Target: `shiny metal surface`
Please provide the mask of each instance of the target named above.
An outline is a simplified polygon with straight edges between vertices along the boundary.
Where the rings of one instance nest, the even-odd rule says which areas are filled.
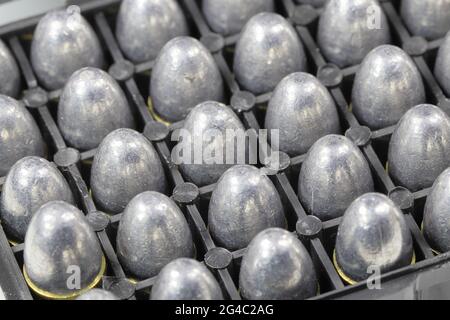
[[[129,59],[137,63],[155,59],[165,44],[172,39],[178,36],[186,36],[190,33],[185,16],[176,0],[125,0],[121,4],[116,23],[116,33],[117,39],[121,48]]]
[[[214,32],[221,34],[226,36],[239,33],[247,22],[250,19],[257,14],[263,12],[273,12],[275,8],[274,0],[248,0],[244,1],[240,0],[202,0],[202,11],[208,23]]]
[[[431,191],[427,198],[424,211],[423,220],[423,232],[431,247],[441,253],[450,252],[450,199],[448,195],[450,188],[450,169],[446,169],[438,178],[434,183]]]
[[[305,73],[293,73],[282,80],[277,86],[270,100],[267,111],[265,121],[265,128],[270,130],[273,129],[279,130],[279,149],[291,156],[295,156],[305,154],[312,145],[320,138],[328,134],[341,133],[341,128],[338,113],[333,99],[328,90],[312,75]]]
[[[136,277],[139,279],[146,279],[156,276],[165,265],[173,260],[183,257],[193,258],[195,254],[195,250],[190,229],[188,224],[182,212],[178,207],[173,200],[162,194],[148,191],[140,194],[133,198],[126,208],[120,222],[117,234],[117,255],[123,266],[131,273],[131,277]]]
[[[34,213],[45,203],[55,200],[61,200],[73,204],[74,202],[70,187],[61,173],[55,165],[42,158],[36,157],[25,157],[17,162],[11,169],[8,174],[2,188],[0,204],[0,218],[8,236],[13,240],[23,241],[30,221]]]
[[[306,4],[311,5],[315,7],[320,7],[324,6],[327,2],[329,0],[294,0],[299,4]]]
[[[261,13],[251,18],[242,31],[240,38],[236,45],[233,66],[236,79],[242,88],[255,94],[262,94],[272,91],[279,82],[286,76],[294,72],[306,70],[306,58],[303,46],[294,28],[280,15],[273,13]]]
[[[231,146],[235,138],[229,134],[227,136],[227,130],[233,130],[233,133],[240,129],[242,133],[246,130],[237,115],[228,107],[223,104],[216,102],[205,102],[196,106],[189,114],[184,123],[183,129],[191,134],[182,140],[178,145],[178,147],[190,146],[191,151],[201,145],[203,151],[201,154],[202,162],[197,164],[192,161],[189,163],[180,163],[180,169],[186,178],[198,186],[203,186],[215,183],[222,175],[226,170],[237,164],[239,148],[235,141],[233,150],[227,150],[227,145]],[[210,153],[220,149],[223,153],[221,159],[209,159]],[[234,156],[233,164],[226,164],[227,152],[233,152]]]
[[[234,250],[241,249],[247,246],[254,237],[260,232],[271,227],[286,228],[286,221],[283,208],[280,197],[275,187],[269,178],[261,171],[255,167],[247,165],[237,165],[226,171],[217,184],[210,199],[208,217],[209,229],[217,245],[221,246],[229,250]]]
[[[76,300],[101,300],[99,301],[106,300],[119,300],[119,298],[111,292],[102,289],[98,289],[94,288],[96,289],[92,289],[85,293],[79,296]]]
[[[191,110],[198,104],[205,101],[222,101],[224,98],[224,85],[222,77],[213,57],[206,47],[197,40],[190,37],[178,37],[168,42],[161,51],[157,59],[152,72],[150,90],[154,108],[156,112],[166,120],[173,122],[183,120]]]
[[[357,72],[355,78],[352,95],[352,108],[353,112],[361,123],[375,130],[388,127],[396,124],[405,113],[411,108],[419,104],[424,103],[426,99],[424,86],[421,75],[414,62],[403,50],[397,47],[389,45],[383,45],[376,48],[369,53],[363,61],[360,68]]]
[[[14,57],[9,49],[0,38],[0,94],[2,94],[13,97],[17,97],[21,88],[21,80],[20,71],[16,61]]]
[[[123,91],[117,82],[107,73],[99,69],[88,67],[77,71],[72,75],[65,86],[59,101],[57,117],[58,125],[65,139],[71,146],[81,150],[90,150],[96,148],[109,133],[120,128],[134,128],[135,124],[131,110],[126,97]]]
[[[164,192],[166,188],[166,180],[164,171],[160,160],[156,151],[153,146],[142,134],[130,129],[118,129],[108,135],[101,143],[94,158],[91,171],[91,186],[93,198],[98,206],[107,213],[115,214],[123,211],[128,203],[137,195],[145,191],[151,191]]]
[[[419,105],[407,112],[400,121],[391,138],[389,147],[388,158],[388,163],[389,173],[395,182],[399,185],[407,188],[411,191],[415,191],[426,188],[431,186],[435,180],[446,168],[450,166],[450,119],[442,110],[435,106],[431,105]]]
[[[446,95],[446,96],[450,96],[450,33],[448,33],[439,49],[436,60],[434,68],[434,74],[441,87]]]
[[[36,212],[31,221],[25,238],[24,255],[24,263],[26,272],[29,278],[35,286],[52,294],[65,296],[73,294],[88,287],[98,276],[101,270],[103,254],[96,235],[85,219],[83,213],[75,207],[62,201],[53,201],[44,205]],[[79,281],[74,282],[73,277],[76,272]]]
[[[450,0],[402,0],[400,10],[402,19],[411,33],[416,36],[421,36],[429,40],[433,40],[439,38],[444,37],[446,33],[450,30]]]
[[[329,135],[322,138],[316,142],[308,153],[306,159],[302,165],[299,177],[298,190],[298,196],[308,213],[316,216],[323,221],[329,220],[340,217],[354,200],[363,194],[374,191],[374,184],[369,165],[361,151],[347,137],[336,135]]]
[[[385,273],[411,264],[413,257],[412,237],[402,213],[389,198],[384,195],[376,193],[368,193],[355,200],[346,211],[339,227],[336,242],[336,261],[339,267],[348,278],[354,281],[362,281],[372,275],[374,271]]]
[[[103,54],[99,40],[90,25],[80,13],[78,7],[74,6],[70,6],[66,10],[52,11],[46,14],[39,22],[34,33],[31,49],[31,62],[38,78],[42,85],[51,90],[61,89],[73,73],[81,68],[88,66],[102,68],[104,61]]]
[[[244,299],[253,300],[283,300],[306,299],[316,295],[318,291],[318,282],[313,263],[308,252],[301,242],[291,233],[285,230],[276,228],[272,228],[261,232],[252,240],[242,260],[239,278],[240,291]]]
[[[181,258],[173,261],[164,267],[158,276],[152,289],[151,296],[151,300],[223,300],[223,295],[220,286],[210,271],[201,263],[195,260],[186,258]]]
[[[5,176],[13,165],[22,158],[28,156],[37,156],[44,157],[46,153],[46,147],[39,129],[34,119],[23,104],[12,98],[0,94],[0,176]]]
[[[390,43],[391,39],[388,21],[377,0],[329,0],[320,18],[317,39],[320,48],[327,60],[342,68],[347,66],[359,64],[370,51],[380,45]]]

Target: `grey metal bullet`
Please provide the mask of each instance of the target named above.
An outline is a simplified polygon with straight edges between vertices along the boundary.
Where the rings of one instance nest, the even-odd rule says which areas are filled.
[[[117,39],[121,48],[129,59],[137,63],[143,62],[155,59],[165,44],[172,39],[178,36],[186,36],[190,33],[185,16],[176,0],[168,0],[164,1],[158,0],[125,0],[121,4],[116,23],[116,33]]]
[[[173,201],[165,195],[155,192],[148,191],[140,194],[133,198],[126,208],[120,222],[117,234],[117,254],[123,266],[131,273],[131,277],[136,277],[139,279],[146,279],[156,276],[165,265],[173,260],[183,257],[194,257],[195,250],[190,229],[188,224],[182,212]]]
[[[382,45],[371,51],[365,58],[356,74],[352,95],[352,108],[353,112],[361,123],[375,130],[388,127],[396,124],[405,113],[411,108],[426,101],[425,90],[421,75],[412,59],[401,49],[397,47],[389,45]]]
[[[73,204],[74,200],[69,186],[61,173],[55,165],[42,158],[36,157],[25,157],[17,162],[11,169],[7,176],[1,192],[0,213],[0,218],[8,236],[13,240],[24,241],[26,230],[33,215],[43,204],[55,200],[61,200]]]
[[[117,82],[108,74],[100,69],[88,67],[76,71],[70,78],[65,86],[60,98],[58,108],[57,119],[58,125],[65,139],[71,146],[81,150],[90,150],[96,148],[109,133],[120,128],[134,128],[135,124],[130,107],[123,91]]]
[[[0,94],[2,94],[13,97],[17,97],[21,88],[21,80],[20,71],[15,59],[11,52],[4,42],[0,38]]]
[[[442,110],[435,106],[426,104],[417,106],[408,111],[400,121],[391,138],[389,147],[388,158],[388,163],[389,173],[395,182],[399,185],[407,188],[411,191],[416,191],[425,188],[430,187],[438,176],[450,165],[450,119]]]
[[[316,216],[323,221],[330,220],[342,216],[353,200],[366,193],[374,191],[374,184],[369,165],[361,151],[347,137],[336,135],[329,135],[322,138],[316,142],[308,153],[306,159],[302,165],[299,177],[298,188],[298,195],[308,213]]]
[[[105,263],[102,251],[95,233],[88,223],[81,211],[75,207],[62,201],[52,201],[42,206],[32,218],[26,235],[24,249],[24,266],[25,276],[29,286],[38,294],[46,298],[57,299],[64,299],[76,297],[81,293],[96,286],[101,279],[105,268]]]
[[[83,294],[79,296],[76,300],[101,300],[99,301],[106,300],[119,300],[119,298],[111,292],[106,290],[94,288]]]
[[[235,113],[228,107],[223,104],[216,102],[204,102],[195,107],[189,114],[184,123],[183,129],[188,133],[177,146],[180,150],[191,150],[191,158],[184,160],[180,160],[180,169],[186,178],[198,186],[203,186],[215,183],[222,175],[225,171],[237,163],[239,156],[244,160],[241,164],[245,164],[246,149],[240,150],[237,142],[235,140],[233,149],[228,150],[226,146],[233,146],[234,136],[230,134],[232,132],[238,135],[238,131],[245,134],[245,128]],[[217,155],[217,159],[208,159],[209,155],[216,150],[222,150],[222,155]],[[231,163],[227,165],[227,152],[233,156]],[[200,153],[199,164],[195,160],[195,156],[194,152]],[[245,152],[240,156],[238,152]]]
[[[166,188],[166,180],[164,171],[160,160],[156,151],[153,146],[142,134],[130,129],[118,129],[108,135],[101,143],[94,158],[91,171],[91,186],[93,198],[98,206],[104,211],[108,213],[115,214],[122,212],[130,201],[137,195],[145,191],[151,191],[164,192]]]
[[[274,13],[260,13],[249,20],[242,32],[239,40],[236,46],[234,58],[234,71],[236,79],[242,88],[255,94],[262,94],[272,91],[279,82],[286,76],[294,72],[306,70],[306,58],[303,46],[294,28],[290,25],[286,19],[279,15]]]
[[[328,0],[297,0],[295,1],[299,4],[307,4],[311,5],[315,7],[322,7],[326,4]]]
[[[161,51],[157,59],[152,72],[150,88],[150,93],[155,111],[166,120],[174,122],[183,120],[191,110],[198,104],[205,101],[223,101],[224,97],[224,86],[222,77],[213,57],[206,47],[197,40],[190,37],[177,37],[166,44]]]
[[[450,30],[450,0],[402,0],[401,5],[401,17],[411,33],[416,36],[421,36],[429,40],[433,40],[439,38],[444,37],[446,33]]]
[[[380,45],[390,43],[391,39],[389,25],[385,15],[377,0],[329,0],[320,18],[317,38],[318,44],[322,52],[328,61],[333,63],[342,68],[345,67],[359,64],[370,51]]]
[[[93,29],[81,14],[78,7],[74,6],[70,6],[65,10],[52,11],[46,14],[40,21],[34,33],[31,49],[31,62],[38,78],[44,87],[50,90],[54,90],[62,88],[66,82],[73,73],[81,68],[88,66],[102,68],[104,61],[103,54],[100,43]]]
[[[278,130],[279,138],[279,149],[291,156],[295,156],[305,154],[312,145],[320,138],[328,134],[341,133],[341,128],[338,113],[333,99],[328,90],[312,75],[305,73],[293,73],[282,80],[277,86],[270,100],[267,111],[265,121],[265,128],[271,130]]]
[[[277,228],[270,228],[259,233],[251,242],[242,260],[240,271],[239,280],[240,291],[243,297],[248,300],[295,300],[306,299],[316,295],[318,291],[318,282],[313,263],[308,252],[301,242],[291,233],[285,230]]]
[[[151,296],[151,300],[223,300],[223,295],[220,287],[217,281],[209,270],[202,264],[196,260],[185,258],[180,258],[173,261],[164,267],[158,276],[152,289]]]
[[[434,183],[430,193],[429,194],[426,201],[423,218],[423,232],[428,241],[433,249],[437,250],[438,252],[443,253],[450,251],[450,236],[449,232],[450,226],[450,203],[448,195],[448,191],[450,187],[450,169],[446,169],[438,178]]]
[[[224,173],[217,184],[212,194],[209,205],[208,222],[210,231],[217,244],[229,250],[234,250],[241,249],[247,246],[254,237],[260,232],[268,228],[275,227],[286,228],[286,222],[283,208],[280,197],[275,187],[269,178],[260,170],[255,167],[247,165],[239,165],[231,168]]]
[[[273,12],[275,9],[275,5],[274,0],[248,0],[244,1],[238,0],[202,0],[202,11],[209,25],[214,32],[227,36],[239,33],[247,22],[250,19],[257,14],[263,12]]]
[[[382,194],[374,193],[368,193],[355,200],[346,211],[338,230],[335,253],[335,263],[341,276],[349,283],[359,282],[368,278],[376,272],[385,273],[412,264],[414,257],[411,234],[402,213],[389,198]]]
[[[434,70],[434,74],[436,78],[443,90],[446,96],[450,96],[450,33],[448,33],[445,38],[438,52],[435,64]]]
[[[24,157],[33,155],[37,156],[44,157],[46,153],[46,147],[39,129],[34,119],[23,104],[12,98],[2,95],[0,95],[0,157],[0,176],[5,176],[13,165],[19,160]]]

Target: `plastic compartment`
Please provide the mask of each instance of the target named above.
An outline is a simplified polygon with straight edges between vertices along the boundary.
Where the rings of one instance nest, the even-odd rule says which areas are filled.
[[[358,66],[354,66],[341,70],[327,62],[320,53],[315,42],[315,34],[321,9],[315,9],[309,6],[296,6],[293,0],[280,0],[276,9],[295,26],[307,52],[310,72],[315,74],[328,87],[338,106],[343,128],[348,129],[346,135],[360,147],[370,164],[376,184],[376,190],[390,196],[403,209],[414,240],[414,247],[417,258],[416,264],[382,275],[382,290],[368,290],[365,282],[348,287],[339,276],[333,264],[331,255],[340,218],[320,223],[306,214],[296,194],[298,173],[306,155],[289,158],[283,154],[279,172],[271,177],[283,201],[289,224],[289,230],[296,233],[309,250],[318,273],[321,293],[312,299],[346,298],[350,299],[383,298],[423,298],[434,297],[448,286],[450,254],[435,255],[420,231],[423,205],[429,190],[423,190],[413,193],[403,188],[396,187],[385,170],[387,145],[394,126],[371,132],[368,128],[361,127],[349,108],[349,99],[353,78]],[[174,143],[170,143],[170,133],[182,124],[177,122],[169,127],[154,121],[147,104],[149,78],[154,62],[150,61],[136,65],[126,61],[116,42],[113,31],[119,0],[95,0],[80,5],[82,12],[89,19],[104,45],[104,49],[110,63],[108,71],[124,88],[137,117],[142,132],[155,146],[165,167],[172,191],[171,195],[184,212],[190,224],[198,252],[197,259],[204,262],[213,272],[221,285],[226,298],[234,300],[241,299],[238,289],[239,264],[246,249],[231,252],[217,247],[207,229],[207,216],[208,200],[215,185],[199,188],[185,181],[177,167],[171,163],[170,153]],[[41,17],[37,17],[0,28],[0,36],[8,43],[19,63],[24,80],[23,100],[37,120],[51,151],[49,159],[56,163],[70,184],[79,205],[97,233],[106,257],[108,266],[103,282],[103,287],[110,289],[124,299],[147,299],[155,278],[130,283],[115,253],[115,234],[121,215],[109,216],[97,211],[89,192],[89,164],[95,154],[95,150],[83,152],[68,148],[55,122],[54,115],[60,91],[46,92],[40,88],[29,62],[30,33]],[[179,0],[192,25],[192,36],[199,38],[213,54],[230,93],[229,103],[239,116],[247,128],[260,129],[260,120],[264,118],[264,106],[270,98],[270,92],[256,97],[240,90],[230,69],[234,47],[239,35],[224,38],[211,32],[200,10],[200,0]],[[411,38],[399,17],[395,1],[382,1],[382,6],[390,21],[394,44],[404,48],[412,56],[424,78],[429,103],[436,104],[447,111],[450,104],[432,74],[433,57],[442,40],[428,43],[422,39]],[[31,299],[36,298],[30,291],[23,277],[23,244],[10,245],[0,225],[0,286],[6,297],[12,299]],[[299,220],[306,221],[310,228],[306,230],[300,227]],[[0,188],[4,182],[4,177],[0,177]]]

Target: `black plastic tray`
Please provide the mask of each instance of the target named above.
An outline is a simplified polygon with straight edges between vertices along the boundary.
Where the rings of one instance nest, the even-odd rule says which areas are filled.
[[[316,75],[329,89],[337,104],[341,117],[342,127],[348,130],[346,134],[360,147],[370,164],[376,184],[376,190],[390,196],[403,210],[413,237],[417,260],[416,264],[383,275],[381,281],[382,290],[368,290],[365,282],[347,287],[337,273],[331,258],[336,233],[341,219],[326,221],[306,234],[296,226],[299,220],[310,221],[296,195],[298,173],[306,155],[289,158],[284,156],[279,172],[271,177],[283,201],[289,224],[289,230],[297,233],[310,252],[318,272],[321,292],[315,299],[424,298],[446,297],[439,292],[449,292],[450,268],[450,254],[435,255],[420,231],[423,207],[429,189],[412,193],[402,187],[396,187],[385,170],[387,148],[394,126],[371,132],[368,128],[361,127],[349,107],[352,82],[358,65],[341,70],[327,63],[319,51],[315,41],[317,22],[321,9],[295,5],[293,0],[279,0],[277,4],[277,11],[286,17],[296,28],[308,54],[309,72]],[[121,83],[139,120],[141,132],[154,144],[160,155],[173,191],[171,195],[183,210],[191,226],[198,251],[197,258],[211,269],[223,288],[226,298],[236,300],[241,299],[238,289],[239,264],[246,249],[231,252],[217,247],[207,229],[207,215],[208,199],[215,185],[198,188],[194,185],[186,182],[177,167],[171,163],[170,156],[171,149],[170,136],[172,130],[179,127],[182,123],[176,123],[168,127],[154,121],[147,104],[149,78],[154,62],[150,61],[136,65],[126,61],[116,42],[113,31],[119,0],[94,0],[81,5],[82,12],[91,22],[103,43],[109,60],[109,73]],[[55,110],[60,91],[47,92],[40,88],[29,62],[30,35],[40,17],[35,17],[0,28],[0,36],[7,41],[19,63],[24,80],[23,100],[37,120],[51,151],[49,159],[56,163],[70,184],[80,206],[96,231],[106,257],[108,267],[102,286],[112,290],[124,299],[145,299],[154,282],[154,278],[141,281],[135,284],[129,282],[115,252],[115,229],[122,215],[108,217],[97,211],[94,202],[89,194],[89,163],[95,154],[95,150],[80,153],[76,150],[68,148],[54,120]],[[229,103],[239,116],[247,128],[259,129],[261,121],[264,117],[264,106],[270,98],[270,93],[255,97],[241,92],[231,70],[231,58],[238,35],[224,38],[211,32],[200,10],[200,0],[179,0],[192,25],[192,35],[202,41],[213,54],[228,87]],[[427,91],[428,102],[436,104],[448,113],[450,104],[433,76],[431,69],[441,40],[430,42],[411,37],[399,17],[397,1],[382,1],[382,6],[390,22],[394,44],[404,48],[413,58],[423,76]],[[23,243],[11,247],[0,225],[0,286],[8,299],[36,299],[30,292],[22,275],[23,259]],[[4,176],[0,181],[0,189],[4,182]]]

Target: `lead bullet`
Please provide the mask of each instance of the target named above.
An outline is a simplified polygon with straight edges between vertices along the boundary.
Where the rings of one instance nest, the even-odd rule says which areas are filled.
[[[419,105],[408,111],[399,122],[390,140],[388,155],[388,163],[389,173],[395,182],[399,185],[405,187],[414,192],[431,186],[435,180],[446,168],[450,166],[450,119],[442,110],[435,106],[431,105]]]
[[[306,70],[306,58],[303,46],[294,28],[290,25],[286,19],[279,15],[274,13],[260,13],[249,20],[242,32],[239,40],[236,46],[234,58],[234,73],[239,84],[244,89],[258,95],[272,91],[279,82],[286,76],[294,72],[302,71]]]
[[[91,170],[91,186],[93,198],[100,209],[108,213],[114,214],[121,213],[129,202],[137,195],[145,191],[151,191],[164,192],[166,188],[166,179],[162,164],[156,151],[153,146],[142,134],[130,129],[118,129],[108,135],[101,143],[94,158]]]
[[[71,75],[76,71],[87,66],[102,68],[104,61],[103,54],[99,40],[91,26],[80,13],[79,8],[75,6],[71,6],[64,10],[52,11],[46,14],[39,22],[34,33],[31,49],[31,62],[35,72],[39,80],[43,86],[50,90],[54,90],[62,88]]]
[[[375,130],[385,128],[396,124],[408,110],[417,105],[425,102],[425,90],[421,74],[412,59],[401,49],[397,47],[389,45],[383,45],[376,48],[369,53],[363,61],[355,77],[352,95],[352,108],[353,112],[361,123]]]
[[[285,230],[276,228],[272,228],[261,232],[252,240],[242,260],[239,278],[239,284],[241,293],[244,298],[250,300],[293,300],[306,299],[316,295],[318,288],[318,281],[312,260],[303,244],[291,233]]]
[[[122,2],[117,18],[116,29],[116,35],[120,46],[128,58],[136,63],[140,63],[155,59],[165,44],[172,39],[179,36],[187,36],[189,32],[188,24],[181,8],[176,0],[126,0]]]
[[[355,200],[346,211],[338,230],[335,253],[335,263],[341,276],[348,282],[352,284],[366,279],[371,276],[374,272],[385,273],[411,264],[414,258],[412,236],[402,213],[389,198],[384,195],[376,193],[368,193]]]
[[[377,0],[329,0],[320,18],[319,23],[317,41],[322,52],[329,62],[331,62],[342,68],[359,64],[370,51],[378,46],[391,42],[390,29],[387,19]]]

